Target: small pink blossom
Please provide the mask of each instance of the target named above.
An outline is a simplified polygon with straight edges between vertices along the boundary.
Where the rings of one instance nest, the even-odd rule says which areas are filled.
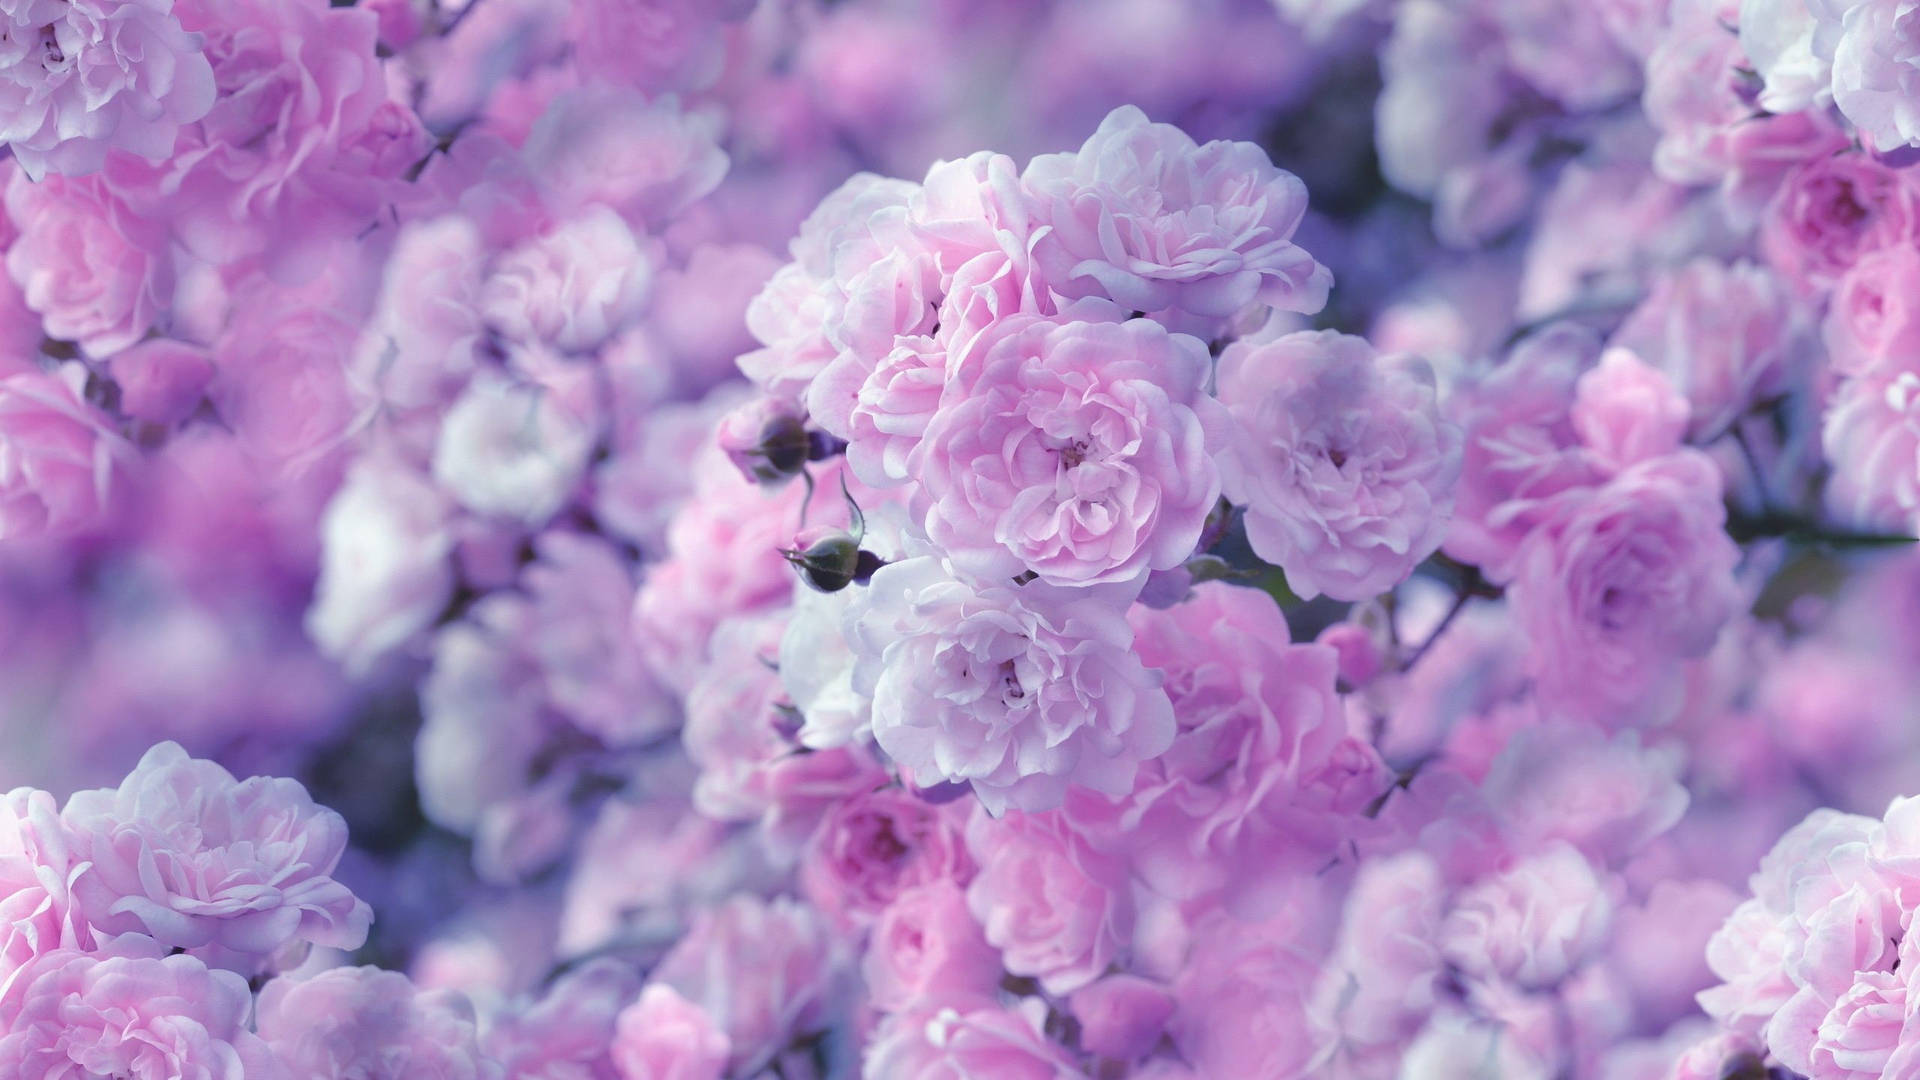
[[[1035,247],[1035,258],[1053,289],[1066,297],[1105,296],[1125,308],[1146,312],[1172,311],[1212,327],[1254,302],[1310,314],[1325,305],[1332,275],[1291,240],[1306,210],[1307,192],[1298,178],[1274,166],[1261,148],[1249,143],[1219,141],[1198,145],[1178,127],[1150,122],[1140,108],[1123,106],[1111,112],[1079,151],[1034,158],[1021,177],[1035,200],[1035,219],[1053,231]]]
[[[1035,978],[1052,994],[1067,994],[1084,987],[1104,972],[1131,935],[1133,914],[1123,860],[1094,848],[1079,829],[1058,811],[1038,813],[1014,812],[997,819],[978,809],[967,827],[967,846],[980,870],[968,890],[968,905],[1013,974]]]
[[[862,971],[872,1005],[886,1012],[901,1012],[936,1004],[956,1004],[991,997],[1003,974],[1000,952],[987,941],[982,927],[970,911],[964,887],[950,880],[938,880],[904,890],[881,914],[870,932]]]
[[[1286,570],[1289,588],[1306,599],[1324,593],[1340,600],[1362,600],[1394,586],[1440,546],[1450,519],[1461,450],[1461,430],[1440,416],[1433,375],[1427,363],[1406,356],[1377,357],[1365,339],[1324,331],[1292,334],[1265,345],[1231,347],[1221,358],[1218,379],[1221,399],[1236,420],[1233,445],[1221,464],[1228,496],[1247,507],[1247,537],[1257,553]]]
[[[1073,1080],[1082,1075],[1061,1050],[1046,1039],[1032,1019],[986,1000],[958,1007],[942,1007],[900,1014],[886,1020],[873,1036],[864,1055],[862,1080]]]
[[[287,1080],[331,1080],[363,1074],[374,1077],[388,1075],[383,1070],[403,1069],[405,1076],[419,1080],[496,1080],[499,1067],[483,1057],[477,1043],[474,1009],[464,997],[454,993],[419,992],[405,975],[369,967],[336,968],[304,979],[285,975],[266,984],[259,999],[255,1028],[286,1070]]]
[[[919,557],[890,564],[877,571],[847,618],[847,634],[856,649],[854,688],[873,698],[873,734],[883,750],[924,784],[943,779],[969,782],[989,807],[1036,810],[1058,805],[1072,782],[1119,796],[1131,788],[1138,763],[1165,751],[1174,733],[1173,714],[1158,676],[1148,671],[1129,647],[1133,636],[1120,612],[1095,590],[1053,588],[1041,583],[974,586],[952,577],[936,558]]]

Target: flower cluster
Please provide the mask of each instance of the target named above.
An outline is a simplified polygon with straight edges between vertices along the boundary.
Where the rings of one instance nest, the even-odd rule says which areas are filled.
[[[1920,999],[1911,997],[1920,801],[1920,1],[1857,0],[0,0],[0,737],[0,1077],[165,1080],[1861,1080],[1920,1077]]]

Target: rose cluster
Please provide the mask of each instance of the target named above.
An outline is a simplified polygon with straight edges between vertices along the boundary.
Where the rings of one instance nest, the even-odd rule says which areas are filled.
[[[1920,1077],[1920,995],[1911,996],[1920,816],[1920,4],[1913,0],[0,0],[0,737],[0,1075],[28,1080],[1855,1080]]]

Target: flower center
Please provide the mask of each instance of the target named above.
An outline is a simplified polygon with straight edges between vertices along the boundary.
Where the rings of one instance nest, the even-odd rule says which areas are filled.
[[[48,24],[39,29],[43,65],[49,72],[61,70],[66,66],[67,58],[58,41],[54,25]]]

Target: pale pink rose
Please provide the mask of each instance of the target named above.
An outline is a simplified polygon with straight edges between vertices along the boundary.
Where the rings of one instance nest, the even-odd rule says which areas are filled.
[[[620,88],[600,86],[569,90],[559,95],[533,125],[522,150],[527,161],[535,165],[551,204],[568,209],[596,204],[611,207],[637,228],[661,228],[678,213],[713,190],[725,175],[729,160],[717,143],[722,126],[714,113],[686,109],[673,94],[654,99]]]
[[[1725,515],[1719,469],[1701,453],[1685,449],[1635,465],[1562,507],[1559,517],[1536,530],[1522,547],[1510,596],[1514,616],[1531,639],[1529,662],[1543,702],[1615,724],[1660,717],[1675,704],[1679,662],[1706,654],[1741,599],[1733,574],[1741,553],[1724,532]]]
[[[1445,967],[1439,944],[1439,930],[1448,898],[1447,884],[1436,861],[1424,851],[1410,851],[1368,861],[1361,866],[1346,898],[1332,953],[1320,971],[1312,1002],[1337,1027],[1343,1052],[1358,1060],[1383,1058],[1391,1062],[1427,1021],[1441,997]]]
[[[1034,199],[1034,219],[1053,230],[1037,243],[1034,254],[1050,286],[1064,297],[1105,296],[1124,308],[1147,312],[1172,311],[1213,327],[1254,302],[1311,314],[1325,305],[1332,275],[1291,240],[1306,210],[1307,193],[1299,178],[1274,166],[1264,151],[1251,143],[1219,141],[1198,145],[1178,127],[1150,122],[1139,108],[1124,105],[1110,113],[1078,152],[1036,156],[1021,177]]]
[[[1860,152],[1812,158],[1787,175],[1765,213],[1761,230],[1761,249],[1770,263],[1789,279],[1808,291],[1830,286],[1865,255],[1882,247],[1913,243],[1919,211],[1913,181]]]
[[[200,119],[215,102],[215,82],[199,35],[185,33],[168,0],[8,0],[0,9],[5,21],[0,41],[0,137],[27,174],[37,181],[49,172],[73,175],[97,171],[110,150],[122,150],[158,161],[172,153],[180,126]]]
[[[842,948],[816,910],[789,900],[764,901],[748,896],[736,896],[698,916],[688,934],[661,960],[652,977],[703,1010],[731,1043],[730,1072],[752,1076],[791,1041],[829,1028],[847,1004],[842,986],[846,963]]]
[[[876,572],[847,616],[845,633],[857,652],[853,687],[873,699],[873,731],[879,746],[923,785],[942,780],[967,781],[990,808],[1042,809],[1060,804],[1069,784],[1082,784],[1117,796],[1131,789],[1138,763],[1164,752],[1174,736],[1174,718],[1158,675],[1148,671],[1130,649],[1132,632],[1110,598],[1097,590],[1052,588],[1042,583],[973,586],[954,578],[936,558],[920,557],[892,563]]]
[[[20,288],[27,306],[40,315],[49,336],[78,343],[91,356],[105,356],[134,344],[165,316],[173,297],[175,274],[163,223],[138,213],[99,178],[72,179],[56,176],[35,183],[22,172],[11,177],[5,196],[7,213],[21,232],[6,251],[7,271]]]
[[[174,742],[152,747],[118,788],[75,792],[61,813],[78,858],[91,863],[73,882],[74,893],[96,928],[106,933],[143,932],[170,946],[210,950],[216,960],[237,962],[250,973],[283,948],[312,944],[351,950],[363,944],[372,918],[370,908],[331,876],[346,848],[346,824],[337,813],[315,805],[298,781],[256,777],[241,782],[212,761],[192,759]]]
[[[21,787],[0,798],[0,969],[7,977],[38,956],[56,949],[92,951],[96,943],[88,915],[74,903],[70,890],[75,861],[70,840],[62,826],[54,799],[47,792]]]
[[[936,807],[899,788],[889,787],[857,795],[829,809],[803,855],[799,872],[802,889],[815,905],[839,919],[862,924],[881,914],[901,892],[931,881],[954,881],[964,885],[974,870],[962,837],[963,820],[960,803]]]
[[[621,1080],[722,1080],[731,1051],[729,1038],[704,1011],[667,986],[655,983],[643,990],[638,1000],[621,1011],[617,1020],[610,1056]]]
[[[1425,362],[1410,357],[1377,355],[1364,339],[1325,331],[1294,333],[1264,345],[1231,347],[1220,357],[1219,395],[1236,422],[1230,451],[1221,460],[1227,496],[1246,507],[1247,536],[1256,553],[1286,570],[1289,588],[1306,599],[1325,594],[1341,600],[1362,600],[1393,587],[1439,547],[1450,521],[1454,484],[1460,472],[1461,429],[1440,416],[1432,371]]]
[[[1746,62],[1737,33],[1721,20],[1721,0],[1684,0],[1673,5],[1673,23],[1646,61],[1646,88],[1641,102],[1648,118],[1661,135],[1652,158],[1656,172],[1667,181],[1685,184],[1710,184],[1725,178],[1732,164],[1728,143],[1734,127],[1754,117],[1754,105],[1743,99],[1741,67]]]
[[[213,361],[220,374],[209,386],[208,398],[247,454],[264,465],[267,476],[289,481],[311,473],[332,479],[364,416],[354,395],[346,362],[361,327],[328,298],[303,296],[259,276],[236,294],[235,314],[213,345]]]
[[[1074,1066],[1063,1050],[1045,1039],[1036,1020],[994,1004],[990,999],[958,1006],[939,1007],[898,1014],[885,1021],[866,1045],[862,1080],[1074,1080],[1084,1074]]]
[[[1014,319],[979,359],[979,368],[952,379],[919,449],[918,470],[927,535],[960,569],[984,579],[1008,579],[1030,571],[1049,584],[1071,586],[1137,581],[1148,570],[1179,566],[1191,556],[1220,491],[1212,455],[1225,436],[1224,414],[1202,388],[1210,365],[1204,344],[1145,319],[1098,323]]]
[[[386,265],[381,290],[351,362],[355,388],[364,403],[403,417],[424,412],[437,419],[438,411],[461,390],[487,350],[486,328],[479,311],[488,248],[478,228],[466,216],[452,214],[406,225],[400,232]]]
[[[1287,621],[1269,595],[1237,585],[1211,581],[1194,587],[1190,598],[1159,612],[1139,605],[1128,611],[1140,660],[1163,674],[1178,726],[1171,748],[1143,764],[1132,791],[1117,800],[1077,792],[1067,806],[1100,846],[1125,854],[1138,876],[1161,894],[1186,902],[1223,892],[1235,908],[1254,907],[1294,877],[1316,872],[1363,828],[1358,815],[1388,784],[1387,772],[1371,749],[1348,737],[1344,711],[1335,690],[1335,653],[1324,646],[1291,644]]]
[[[1500,365],[1475,373],[1448,397],[1448,411],[1465,432],[1461,478],[1457,489],[1456,510],[1443,549],[1453,558],[1479,566],[1496,583],[1511,579],[1523,540],[1562,503],[1575,499],[1606,476],[1601,465],[1580,441],[1569,419],[1579,377],[1598,357],[1601,347],[1592,332],[1571,324],[1557,324],[1523,340]]]
[[[1833,45],[1832,90],[1834,103],[1874,149],[1884,151],[1920,143],[1920,8],[1909,0],[1854,0],[1838,5],[1843,11],[1838,36]]]
[[[1439,947],[1449,963],[1472,977],[1504,979],[1530,989],[1553,987],[1604,946],[1615,902],[1612,883],[1598,873],[1586,857],[1570,845],[1557,843],[1516,863],[1512,868],[1469,886],[1458,894],[1440,926]]]
[[[500,1067],[483,1057],[478,1046],[473,1006],[459,993],[419,992],[405,975],[370,967],[334,968],[305,979],[283,976],[268,983],[260,993],[255,1028],[286,1070],[287,1080],[331,1080],[363,1074],[375,1078],[402,1075],[419,1080],[497,1080]]]
[[[190,955],[170,955],[151,943],[124,939],[96,954],[60,949],[43,955],[13,976],[0,1000],[0,1073],[18,1080],[62,1080],[93,1076],[222,1080],[282,1080],[287,1075],[264,1043],[248,1029],[253,999],[244,976],[209,968]]]
[[[450,500],[424,478],[407,467],[379,457],[368,457],[356,464],[331,502],[321,522],[323,553],[315,600],[306,617],[307,630],[325,653],[340,658],[350,669],[364,671],[382,657],[412,641],[443,613],[454,591]]]
[[[110,426],[108,417],[83,399],[85,370],[73,363],[52,374],[29,372],[0,378],[0,540],[63,533],[83,529],[101,519],[132,449]]]
[[[1871,971],[1861,973],[1854,985],[1837,1000],[1820,1023],[1810,1058],[1814,1071],[1810,1074],[1823,1080],[1871,1080],[1892,1074],[1886,1068],[1903,1041],[1909,978],[1899,973]]]
[[[1334,1049],[1333,1034],[1310,1006],[1317,965],[1312,958],[1313,943],[1301,932],[1302,913],[1295,911],[1264,922],[1250,924],[1220,913],[1195,930],[1197,941],[1172,989],[1178,1004],[1168,1032],[1181,1057],[1203,1077],[1260,1077],[1264,1080],[1297,1080],[1317,1076]]]
[[[1684,759],[1677,746],[1643,747],[1636,732],[1609,735],[1589,724],[1551,723],[1525,728],[1516,733],[1493,762],[1481,784],[1487,800],[1518,848],[1533,849],[1555,842],[1568,842],[1602,865],[1618,866],[1674,826],[1688,807],[1689,794],[1679,780]]]
[[[461,506],[476,513],[511,520],[532,528],[544,525],[576,495],[599,435],[600,421],[589,402],[574,400],[553,388],[489,372],[475,377],[446,411],[433,452],[432,471],[434,481]]]
[[[1819,21],[1813,0],[1740,0],[1736,20],[1741,47],[1764,84],[1757,102],[1766,111],[1785,114],[1802,111],[1830,100],[1831,50],[1815,46]]]
[[[804,220],[789,248],[793,261],[777,270],[746,310],[747,326],[762,347],[738,357],[739,370],[771,395],[798,403],[807,396],[810,383],[848,344],[845,327],[861,328],[868,364],[876,361],[892,347],[894,335],[931,330],[934,310],[925,303],[916,308],[911,302],[916,292],[924,298],[939,282],[929,279],[935,268],[906,227],[907,204],[918,187],[905,181],[859,172],[826,197]],[[857,279],[869,287],[862,291],[868,303],[848,321],[849,289]],[[904,303],[895,290],[902,285],[910,287]],[[889,315],[905,320],[889,325]]]
[[[1863,528],[1882,528],[1909,534],[1920,529],[1920,374],[1905,370],[1850,378],[1842,384],[1823,420],[1822,443],[1825,455],[1833,469],[1826,491],[1827,502],[1842,520]]]
[[[949,352],[933,339],[925,336],[900,337],[893,350],[879,360],[853,392],[853,404],[846,409],[847,463],[858,478],[877,487],[901,485],[917,478],[919,447],[939,410],[945,387]],[[833,380],[845,374],[836,364],[828,367],[815,382],[815,397],[826,391]]]
[[[219,93],[206,115],[184,129],[171,157],[154,165],[123,155],[110,159],[106,173],[118,187],[165,210],[178,240],[208,262],[225,263],[256,255],[298,277],[326,247],[351,241],[405,186],[401,174],[426,154],[430,140],[411,111],[392,102],[376,51],[379,18],[370,10],[271,0],[176,0],[175,10],[185,28],[201,34]]]
[[[987,940],[1001,950],[1008,972],[1037,979],[1048,992],[1062,995],[1082,988],[1102,974],[1132,934],[1133,913],[1124,859],[1095,849],[1079,829],[1060,812],[1012,812],[998,819],[978,807],[967,827],[967,846],[980,870],[967,890],[968,906],[985,930]]]
[[[655,259],[616,212],[598,204],[542,235],[498,257],[479,295],[480,311],[487,324],[515,342],[548,344],[567,354],[593,350],[636,318],[644,306],[652,280]]]
[[[1911,245],[1893,245],[1865,255],[1835,284],[1823,326],[1830,368],[1844,375],[1864,375],[1878,368],[1913,364],[1920,355],[1920,251]]]
[[[1704,256],[1660,277],[1649,294],[1616,331],[1609,344],[1627,349],[1664,373],[1685,397],[1692,416],[1687,430],[1698,441],[1710,441],[1743,413],[1785,390],[1787,381],[1798,373],[1805,350],[1802,309],[1773,273],[1761,266],[1745,262],[1728,265]]]
[[[935,880],[904,891],[880,914],[869,935],[862,970],[872,1006],[887,1012],[899,1012],[936,1004],[955,1004],[991,997],[1003,976],[1000,952],[988,942],[981,926],[969,909],[964,888],[950,880]]]
[[[1568,416],[1576,433],[1607,470],[1615,472],[1679,449],[1689,421],[1689,408],[1668,377],[1628,349],[1612,348],[1603,353],[1597,366],[1583,374],[1576,385],[1576,397]]]

